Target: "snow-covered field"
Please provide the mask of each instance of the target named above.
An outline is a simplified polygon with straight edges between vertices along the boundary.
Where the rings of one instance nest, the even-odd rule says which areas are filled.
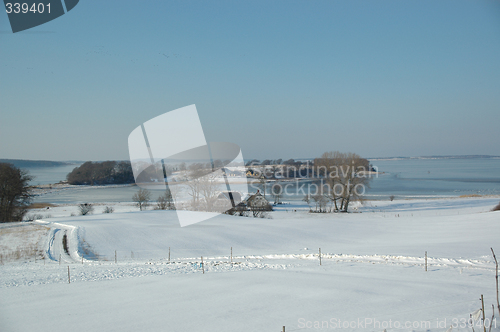
[[[52,218],[37,222],[3,226],[0,230],[0,250],[32,244],[42,253],[34,262],[34,257],[3,261],[0,267],[0,331],[283,331],[307,330],[384,331],[445,331],[454,324],[454,331],[472,331],[466,323],[470,314],[481,307],[480,296],[484,293],[487,318],[492,316],[491,304],[495,302],[495,269],[490,246],[500,255],[500,212],[489,212],[499,201],[498,197],[426,200],[373,201],[357,207],[350,214],[311,214],[302,202],[282,205],[267,220],[223,215],[201,223],[181,228],[172,211],[139,211],[130,203],[113,204],[116,213],[102,215],[101,206],[97,206],[94,215],[70,217],[76,206],[66,205],[33,212],[51,214]],[[500,331],[500,321],[497,314],[492,331]],[[424,269],[426,251],[428,271]],[[319,247],[322,253],[320,266]]]

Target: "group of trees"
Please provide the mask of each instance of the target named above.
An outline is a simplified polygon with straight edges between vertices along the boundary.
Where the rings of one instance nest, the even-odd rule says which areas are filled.
[[[279,160],[273,161],[266,160],[262,162],[255,159],[246,164],[254,171],[253,175],[257,180],[265,198],[266,192],[266,184],[273,179],[294,178],[299,177],[313,179],[314,186],[309,186],[317,189],[312,193],[307,193],[304,199],[310,207],[312,203],[316,212],[347,212],[351,201],[356,200],[361,200],[371,179],[370,173],[373,169],[368,160],[354,153],[342,153],[337,151],[333,152],[325,152],[322,156],[311,161],[303,162],[291,159],[283,162]],[[279,204],[283,195],[283,185],[276,181],[271,188],[271,195],[274,199],[274,204]]]
[[[67,180],[69,184],[78,185],[92,185],[115,184],[125,184],[134,183],[134,176],[130,162],[124,161],[118,162],[114,161],[94,162],[89,161],[75,168],[67,176]]]
[[[371,169],[369,161],[354,153],[342,153],[337,151],[335,152],[325,152],[321,157],[314,160],[314,166],[321,177],[322,189],[326,189],[319,193],[317,193],[318,197],[312,197],[321,211],[319,212],[324,212],[328,200],[332,202],[334,211],[348,212],[349,203],[353,200],[360,200],[366,189],[369,185],[371,178],[368,173]]]
[[[132,199],[137,207],[142,211],[146,209],[151,203],[151,193],[149,190],[140,188],[138,192],[133,195]],[[156,205],[154,208],[156,210],[175,210],[175,206],[173,200],[172,194],[169,188],[167,187],[166,191],[158,197]]]

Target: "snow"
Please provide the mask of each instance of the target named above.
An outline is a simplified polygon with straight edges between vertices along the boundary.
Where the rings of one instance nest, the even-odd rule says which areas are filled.
[[[128,203],[114,204],[116,213],[68,217],[70,206],[50,207],[52,218],[28,224],[46,232],[27,238],[43,252],[45,260],[24,259],[4,262],[0,267],[0,331],[95,331],[281,331],[284,325],[286,330],[405,331],[445,331],[454,323],[459,324],[453,331],[471,331],[470,327],[460,326],[481,306],[480,295],[485,294],[486,317],[491,317],[491,304],[495,302],[495,268],[489,247],[500,250],[500,212],[489,212],[499,202],[497,197],[428,200],[374,201],[356,207],[356,214],[310,214],[304,202],[291,202],[280,206],[265,219],[228,216],[224,215],[181,229],[173,211],[139,211]],[[0,236],[0,243],[15,248],[17,239]],[[498,321],[492,330],[498,332],[500,325]],[[61,243],[65,234],[68,248]],[[424,269],[426,251],[428,271]],[[68,265],[71,281],[68,285]],[[320,266],[319,247],[322,253]]]

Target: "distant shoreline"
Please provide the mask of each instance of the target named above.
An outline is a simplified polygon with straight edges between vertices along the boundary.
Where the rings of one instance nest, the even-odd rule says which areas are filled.
[[[371,161],[394,160],[439,160],[462,159],[500,159],[500,156],[484,155],[455,155],[453,156],[430,156],[408,157],[388,157],[366,158]]]
[[[16,167],[20,168],[51,167],[58,167],[65,166],[74,165],[74,163],[68,162],[53,161],[41,160],[32,160],[10,159],[0,159],[0,163],[7,163],[12,164]]]
[[[409,157],[403,156],[381,157],[377,157],[365,158],[370,161],[395,160],[439,160],[462,159],[500,159],[500,156],[490,155],[438,155],[432,156],[417,156]],[[0,163],[10,163],[19,168],[40,167],[54,167],[74,165],[82,164],[84,161],[59,161],[18,159],[0,159]],[[313,160],[316,158],[296,158],[295,161],[302,161]],[[249,159],[244,161],[246,162],[251,161],[256,159]],[[118,162],[122,160],[114,160]]]

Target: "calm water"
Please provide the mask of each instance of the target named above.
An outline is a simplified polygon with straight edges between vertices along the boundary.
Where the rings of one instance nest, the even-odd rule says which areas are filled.
[[[401,198],[420,198],[449,197],[474,194],[487,195],[500,195],[500,159],[415,159],[413,160],[376,160],[371,162],[383,173],[374,178],[366,192],[367,198],[376,199],[387,199],[391,195]],[[89,187],[68,189],[46,194],[35,198],[35,202],[69,203],[78,202],[130,202],[133,194],[139,189],[135,186]],[[54,183],[64,180],[66,176],[75,166],[66,166],[62,167],[29,169],[30,173],[36,176],[34,183],[43,184]],[[302,197],[293,196],[284,198],[288,200],[302,199]],[[153,198],[162,193],[153,193]]]
[[[79,166],[81,164],[72,165],[57,167],[45,167],[27,168],[30,174],[35,177],[31,182],[33,185],[37,185],[50,184],[57,183],[61,181],[66,180],[66,175],[71,172],[74,168]]]
[[[416,159],[414,160],[390,160],[372,161],[373,165],[378,167],[380,172],[385,172],[372,181],[370,190],[366,193],[372,196],[377,197],[392,195],[406,197],[420,196],[439,197],[444,197],[474,194],[487,195],[500,195],[500,159]]]

